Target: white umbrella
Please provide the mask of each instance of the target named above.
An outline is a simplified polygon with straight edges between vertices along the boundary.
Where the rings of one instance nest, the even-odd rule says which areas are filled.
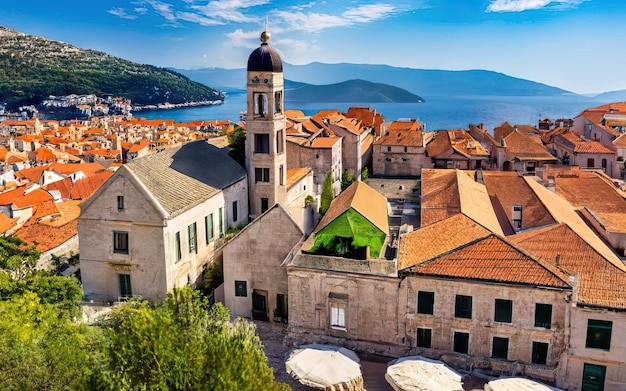
[[[462,376],[444,363],[438,360],[434,360],[419,356],[409,356],[392,361],[387,369],[385,378],[390,385],[397,391],[463,391],[462,382]]]
[[[358,356],[352,351],[338,346],[315,344],[304,345],[292,352],[286,363],[286,368],[287,372],[297,379],[303,384],[309,387],[323,390],[327,388],[339,385],[358,384],[362,384],[362,376]]]
[[[563,390],[540,383],[529,379],[516,377],[509,378],[506,378],[494,380],[489,382],[486,387],[486,390],[491,391],[563,391]]]

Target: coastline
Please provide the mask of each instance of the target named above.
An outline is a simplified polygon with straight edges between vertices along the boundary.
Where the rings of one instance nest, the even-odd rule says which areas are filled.
[[[206,101],[198,101],[179,103],[173,104],[168,102],[152,105],[132,105],[132,112],[159,110],[165,110],[181,108],[193,107],[208,106],[224,104],[223,98],[218,100]]]

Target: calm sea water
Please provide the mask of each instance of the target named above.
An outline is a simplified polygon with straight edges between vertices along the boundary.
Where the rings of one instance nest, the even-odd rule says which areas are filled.
[[[467,129],[469,124],[477,124],[482,123],[490,130],[506,121],[512,124],[528,124],[536,126],[539,119],[546,118],[554,120],[560,118],[573,118],[584,109],[608,103],[591,98],[578,96],[528,97],[513,96],[507,97],[475,96],[477,97],[437,97],[427,98],[425,103],[379,103],[367,105],[382,114],[387,121],[402,118],[416,118],[426,124],[427,130],[462,128]],[[246,94],[232,94],[227,96],[225,103],[221,105],[137,112],[134,116],[152,119],[173,119],[179,122],[185,122],[193,120],[239,120],[239,112],[246,109]],[[286,109],[302,110],[307,116],[321,110],[336,109],[344,112],[351,106],[361,106],[365,104],[351,103],[312,102],[308,103],[285,101]]]

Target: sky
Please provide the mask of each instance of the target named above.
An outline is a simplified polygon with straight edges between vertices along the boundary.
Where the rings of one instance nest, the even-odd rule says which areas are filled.
[[[326,0],[319,1],[247,0],[0,0],[0,25],[23,32],[69,43],[82,48],[99,50],[131,61],[159,66],[186,69],[210,67],[243,68],[251,51],[259,45],[259,37],[267,20],[272,39],[270,45],[279,52],[284,62],[296,65],[314,62],[335,63],[382,64],[409,68],[455,70],[486,69],[584,94],[626,89],[626,53],[621,42],[626,32],[626,0],[383,0],[361,1]]]

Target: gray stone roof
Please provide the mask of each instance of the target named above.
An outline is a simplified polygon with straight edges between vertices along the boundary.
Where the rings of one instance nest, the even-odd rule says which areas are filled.
[[[128,163],[123,167],[131,172],[146,188],[169,215],[173,217],[210,198],[229,186],[241,180],[246,178],[246,171],[228,155],[228,148],[219,149],[203,140],[199,140],[136,159]]]

